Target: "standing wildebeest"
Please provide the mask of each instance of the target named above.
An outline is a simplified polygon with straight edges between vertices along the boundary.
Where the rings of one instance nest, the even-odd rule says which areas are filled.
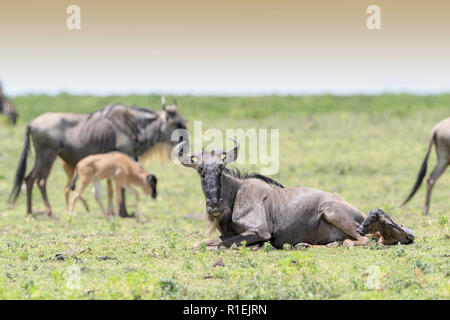
[[[135,206],[137,222],[141,221],[141,216],[138,209],[139,195],[134,186],[141,187],[144,193],[155,199],[157,195],[157,180],[155,175],[149,173],[141,166],[129,156],[120,152],[108,152],[110,153],[97,154],[88,156],[79,161],[76,167],[74,176],[71,185],[71,189],[75,190],[75,182],[79,177],[80,183],[73,195],[70,207],[67,213],[72,214],[76,202],[84,190],[90,183],[94,182],[96,199],[106,219],[108,219],[110,214],[114,213],[116,219],[119,214],[119,209],[122,203],[122,187],[125,187],[133,192],[136,200]],[[100,179],[108,179],[108,211],[104,208],[101,197]],[[112,201],[113,195],[112,182],[114,181],[116,192],[117,206],[115,210]]]
[[[219,150],[196,152],[190,156],[186,155],[183,150],[184,142],[177,145],[173,151],[183,165],[196,169],[201,178],[201,186],[206,199],[206,210],[212,226],[217,227],[221,234],[219,238],[208,240],[205,244],[209,247],[240,245],[244,241],[249,245],[256,245],[269,240],[274,247],[280,248],[285,244],[296,245],[300,244],[321,245],[344,242],[345,245],[366,245],[369,241],[368,237],[364,236],[358,229],[365,220],[365,215],[337,194],[309,188],[299,187],[284,188],[281,184],[267,177],[257,174],[243,175],[237,170],[233,171],[224,167],[238,157],[239,143],[233,139],[236,145],[234,149],[227,153]],[[392,237],[391,242],[411,243],[415,237],[407,229]],[[408,232],[408,236],[403,235]]]
[[[433,144],[435,145],[437,157],[437,163],[433,171],[430,175],[427,181],[427,190],[426,199],[423,211],[423,214],[428,215],[432,190],[438,178],[442,175],[446,168],[450,163],[450,117],[442,120],[432,129],[427,153],[425,157],[414,186],[411,192],[407,198],[402,204],[401,206],[405,205],[415,194],[419,188],[426,174],[427,168],[427,163]]]
[[[116,151],[125,153],[136,159],[159,142],[172,143],[171,136],[174,130],[186,128],[185,121],[177,111],[176,102],[170,106],[166,106],[163,99],[163,110],[155,111],[145,108],[115,104],[106,106],[88,115],[80,114],[48,113],[40,116],[27,125],[25,143],[16,174],[13,188],[9,197],[9,202],[14,204],[20,192],[22,181],[25,179],[27,188],[27,214],[32,213],[32,188],[36,181],[42,194],[48,216],[53,216],[46,192],[46,184],[53,162],[58,155],[73,169],[79,161],[88,155]],[[29,175],[25,178],[26,164],[31,135],[36,153],[34,166]]]
[[[14,105],[10,100],[6,98],[3,92],[1,84],[0,85],[0,113],[3,114],[7,115],[9,119],[12,124],[16,124],[17,119],[18,115],[16,109]]]

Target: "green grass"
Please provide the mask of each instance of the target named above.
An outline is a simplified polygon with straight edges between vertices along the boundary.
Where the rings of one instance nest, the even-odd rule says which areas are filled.
[[[26,217],[25,196],[23,191],[15,208],[7,208],[6,202],[23,144],[25,123],[46,111],[73,112],[89,112],[109,103],[120,102],[160,108],[160,96],[93,97],[62,95],[51,97],[40,95],[14,97],[20,116],[19,126],[13,128],[0,119],[0,138],[2,145],[0,156],[0,298],[13,299],[292,299],[450,299],[449,241],[450,170],[443,175],[434,189],[430,213],[427,217],[421,214],[424,198],[424,186],[407,206],[399,209],[398,204],[406,197],[414,182],[427,148],[430,130],[439,120],[450,115],[450,95],[425,96],[395,95],[338,97],[329,95],[296,97],[177,97],[179,109],[192,129],[193,120],[204,120],[204,128],[280,128],[280,172],[273,177],[287,186],[302,185],[339,193],[347,200],[365,212],[378,207],[386,209],[395,221],[412,229],[416,235],[416,243],[407,246],[312,249],[302,250],[264,250],[253,252],[246,248],[211,252],[192,248],[194,243],[204,239],[205,222],[184,218],[185,214],[204,211],[204,201],[198,176],[194,170],[174,165],[170,161],[146,163],[145,167],[158,176],[158,197],[156,201],[141,196],[140,208],[148,221],[138,225],[134,219],[104,220],[90,191],[84,192],[92,212],[87,214],[79,203],[74,217],[65,216],[62,190],[66,180],[60,162],[56,161],[47,187],[56,218]],[[36,187],[33,196],[35,209],[42,209],[44,204]],[[225,267],[211,267],[218,258],[223,260]],[[239,168],[258,171],[258,165],[244,165]],[[435,164],[434,150],[428,162],[431,169]],[[378,282],[375,288],[368,286],[374,276]],[[64,254],[65,260],[57,260],[55,254]],[[30,170],[34,153],[27,164]],[[103,256],[110,256],[110,260],[99,260]]]

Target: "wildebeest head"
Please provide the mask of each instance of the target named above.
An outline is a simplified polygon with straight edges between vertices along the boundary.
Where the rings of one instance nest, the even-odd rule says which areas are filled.
[[[162,132],[165,137],[165,141],[172,142],[174,145],[176,143],[180,141],[171,141],[171,136],[173,131],[177,129],[186,129],[186,122],[183,118],[178,111],[177,107],[177,103],[175,99],[173,99],[173,105],[167,105],[164,97],[162,97],[162,105],[163,111],[162,116],[165,124],[162,129]]]
[[[12,124],[16,124],[18,115],[15,107],[13,103],[8,99],[6,97],[3,93],[2,87],[0,83],[0,113],[7,115],[9,119]]]
[[[145,179],[146,181],[144,189],[145,194],[150,195],[151,193],[151,196],[154,200],[157,196],[157,179],[155,175],[153,174],[148,174]]]
[[[375,209],[370,211],[368,215],[362,224],[358,228],[358,233],[362,235],[373,234],[379,232],[384,238],[386,244],[395,244],[399,242],[406,244],[414,242],[415,237],[412,231],[407,228],[400,226],[393,222],[391,218],[381,209]]]
[[[221,197],[222,187],[222,172],[226,165],[235,161],[238,155],[240,145],[234,138],[230,138],[235,144],[235,148],[228,152],[217,149],[210,151],[198,151],[191,155],[184,154],[182,150],[187,143],[188,142],[181,142],[175,147],[173,152],[184,166],[195,168],[201,178],[202,189],[206,199],[206,206],[207,212],[210,217],[218,217],[225,213],[229,213],[230,210]]]
[[[145,158],[151,158],[154,156],[158,156],[159,158],[170,155],[170,149],[176,144],[182,141],[188,141],[190,139],[186,133],[180,132],[178,140],[172,140],[174,134],[178,130],[186,131],[186,122],[177,110],[177,104],[175,98],[172,105],[167,105],[164,97],[162,97],[162,110],[157,112],[153,111],[145,110],[145,112],[141,112],[143,108],[139,109],[136,118],[140,119],[141,123],[139,131],[139,138],[140,144],[137,153]]]

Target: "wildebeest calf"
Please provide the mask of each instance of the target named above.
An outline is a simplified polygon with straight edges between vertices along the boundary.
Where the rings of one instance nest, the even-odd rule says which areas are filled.
[[[136,217],[139,222],[142,219],[138,209],[139,196],[137,190],[132,185],[141,187],[144,193],[155,199],[157,195],[157,179],[155,175],[149,174],[146,170],[130,157],[123,153],[119,152],[111,152],[109,153],[91,155],[81,160],[77,165],[75,169],[75,174],[71,184],[72,191],[75,189],[75,181],[79,178],[80,182],[73,195],[68,214],[72,214],[76,202],[85,188],[92,182],[94,182],[96,199],[106,219],[108,219],[113,210],[117,219],[122,201],[122,193],[119,191],[124,187],[133,192],[136,198]],[[108,178],[108,209],[106,212],[101,199],[101,187],[100,180]],[[113,194],[112,181],[114,181],[116,190],[117,208],[114,209],[112,202]]]
[[[379,209],[375,209],[370,212],[369,213],[362,224],[358,228],[358,233],[364,236],[378,239],[378,243],[384,245],[391,245],[399,243],[406,244],[412,243],[414,241],[415,237],[411,230],[403,226],[401,226],[392,221],[392,220],[383,210]]]

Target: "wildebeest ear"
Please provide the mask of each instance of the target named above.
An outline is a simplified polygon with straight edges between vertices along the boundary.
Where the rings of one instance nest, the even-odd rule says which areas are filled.
[[[177,107],[175,106],[177,106],[177,102],[175,98],[173,98],[173,106]]]
[[[161,101],[162,107],[164,111],[166,108],[166,100],[164,96],[162,96]]]
[[[148,184],[153,186],[156,185],[157,181],[157,179],[155,175],[151,174],[146,177],[146,181]]]

